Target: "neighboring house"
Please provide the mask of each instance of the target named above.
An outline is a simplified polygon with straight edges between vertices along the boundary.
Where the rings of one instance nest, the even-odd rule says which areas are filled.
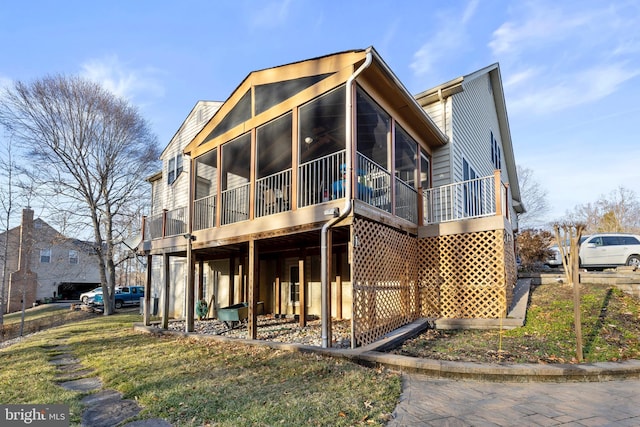
[[[34,219],[34,211],[28,208],[23,210],[21,224],[5,233],[0,233],[0,256],[4,256],[5,241],[8,241],[8,258],[6,262],[6,312],[21,311],[23,298],[27,307],[31,307],[34,303],[43,302],[56,298],[69,299],[77,299],[81,293],[100,285],[99,263],[91,244],[76,239],[65,237],[41,219]],[[0,270],[0,278],[4,273]]]
[[[522,209],[498,65],[493,66],[412,97],[373,48],[329,55],[250,73],[206,123],[194,122],[195,107],[163,155],[164,171],[151,179],[154,197],[152,216],[146,217],[140,250],[148,257],[147,295],[157,291],[162,301],[163,328],[167,327],[169,317],[185,317],[188,331],[193,330],[194,302],[203,298],[216,309],[244,301],[249,305],[248,336],[255,339],[257,307],[275,315],[297,315],[302,325],[310,314],[322,317],[322,346],[331,346],[331,318],[351,319],[352,346],[364,345],[420,317],[498,318],[506,316],[516,279],[513,234],[517,228],[515,211]],[[180,174],[167,161],[183,147],[181,187],[175,186]],[[184,128],[195,130],[181,144],[175,140]],[[169,267],[181,262],[182,270]]]

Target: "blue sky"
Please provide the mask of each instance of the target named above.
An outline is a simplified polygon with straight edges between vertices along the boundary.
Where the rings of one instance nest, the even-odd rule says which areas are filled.
[[[97,80],[138,107],[159,137],[161,149],[167,144],[197,100],[225,100],[249,72],[340,51],[374,46],[410,92],[416,93],[499,61],[517,164],[534,170],[534,177],[547,191],[551,209],[546,219],[555,220],[579,204],[591,202],[621,186],[634,190],[640,179],[640,146],[636,132],[640,115],[640,0],[504,1],[500,0],[432,1],[239,0],[33,1],[0,0],[0,87],[16,80],[28,81],[50,74],[76,74]]]

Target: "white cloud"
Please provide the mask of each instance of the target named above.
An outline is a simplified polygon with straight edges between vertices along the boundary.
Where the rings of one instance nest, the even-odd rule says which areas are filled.
[[[463,13],[462,20],[461,20],[463,24],[467,23],[472,19],[475,14],[477,7],[479,3],[479,0],[471,0],[467,5]]]
[[[424,43],[413,56],[414,59],[410,66],[416,76],[423,76],[429,74],[435,69],[436,63],[440,68],[442,61],[453,55],[453,52],[459,54],[467,48],[466,44],[467,36],[464,26],[472,19],[478,6],[479,0],[471,0],[467,4],[461,14],[461,16],[457,16],[458,11],[447,11],[442,13],[438,20],[437,29],[432,38]],[[459,25],[451,25],[452,22],[459,22]]]
[[[149,97],[156,98],[164,96],[164,89],[157,77],[159,71],[152,68],[133,69],[129,69],[126,64],[121,63],[116,54],[99,59],[93,59],[83,64],[81,72],[82,76],[98,83],[116,95],[129,99],[136,99]]]
[[[250,3],[254,10],[251,14],[250,22],[251,26],[262,29],[265,28],[273,28],[278,27],[285,23],[289,15],[292,2],[289,0],[284,0],[280,1],[272,1],[267,3],[263,3],[261,6],[256,8],[254,3]]]
[[[517,55],[532,49],[540,49],[549,44],[557,44],[563,40],[579,35],[594,17],[592,12],[572,15],[543,2],[530,3],[512,20],[501,25],[493,34],[489,45],[495,56],[506,55]]]
[[[444,28],[435,34],[433,38],[421,46],[419,50],[414,55],[414,60],[410,66],[415,75],[421,76],[429,74],[433,70],[435,65],[440,63],[447,54],[453,50],[457,49],[462,45],[463,39],[460,32],[453,28]]]
[[[503,83],[504,87],[507,88],[523,85],[537,77],[540,73],[540,70],[533,68],[529,68],[512,74]]]
[[[606,5],[588,0],[572,3],[539,0],[535,2],[518,3],[509,10],[509,19],[495,30],[488,45],[509,78],[504,84],[509,96],[509,110],[515,114],[522,112],[540,114],[556,112],[599,100],[620,90],[623,85],[640,74],[640,62],[637,54],[640,50],[640,40],[637,29],[637,22],[640,17],[640,11],[631,4],[622,2],[614,5]]]
[[[556,82],[550,85],[546,84],[547,79],[539,79],[525,91],[517,93],[509,103],[510,110],[515,113],[522,112],[542,114],[555,112],[579,105],[596,101],[610,95],[618,90],[624,83],[640,74],[640,69],[627,69],[624,64],[610,64],[606,65],[596,65],[588,69],[569,74],[562,77],[556,76]]]
[[[0,90],[4,88],[8,88],[13,84],[13,80],[7,77],[0,75]]]

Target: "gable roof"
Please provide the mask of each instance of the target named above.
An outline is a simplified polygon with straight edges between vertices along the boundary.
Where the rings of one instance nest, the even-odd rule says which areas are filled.
[[[512,198],[517,202],[514,206],[517,212],[524,211],[521,201],[520,189],[517,176],[517,171],[506,106],[500,70],[499,63],[495,63],[464,76],[459,77],[427,90],[420,93],[415,96],[420,105],[425,106],[444,98],[454,95],[464,90],[463,83],[480,77],[488,74],[493,90],[493,96],[496,109],[501,138],[502,138],[503,152],[506,162],[506,166],[511,193]]]
[[[440,130],[384,62],[372,46],[366,49],[346,51],[252,72],[243,80],[209,121],[187,146],[183,152],[194,157],[204,153],[252,128],[264,123],[285,113],[293,108],[345,83],[359,66],[364,63],[368,54],[372,56],[371,65],[359,75],[358,80],[369,80],[388,100],[391,105],[411,120],[413,126],[435,145],[446,144],[447,138]],[[278,99],[262,102],[258,105],[251,95],[261,90],[266,91],[267,85],[277,85],[285,95],[280,94]]]

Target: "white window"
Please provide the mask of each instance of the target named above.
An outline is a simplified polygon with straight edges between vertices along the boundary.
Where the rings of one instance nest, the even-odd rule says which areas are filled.
[[[41,249],[40,252],[40,262],[43,263],[50,263],[51,261],[51,249]]]
[[[169,159],[168,163],[167,174],[167,180],[168,184],[173,184],[182,171],[183,169],[183,161],[182,154],[180,153]]]
[[[72,265],[78,264],[78,252],[75,250],[69,250],[69,264],[74,264]]]

